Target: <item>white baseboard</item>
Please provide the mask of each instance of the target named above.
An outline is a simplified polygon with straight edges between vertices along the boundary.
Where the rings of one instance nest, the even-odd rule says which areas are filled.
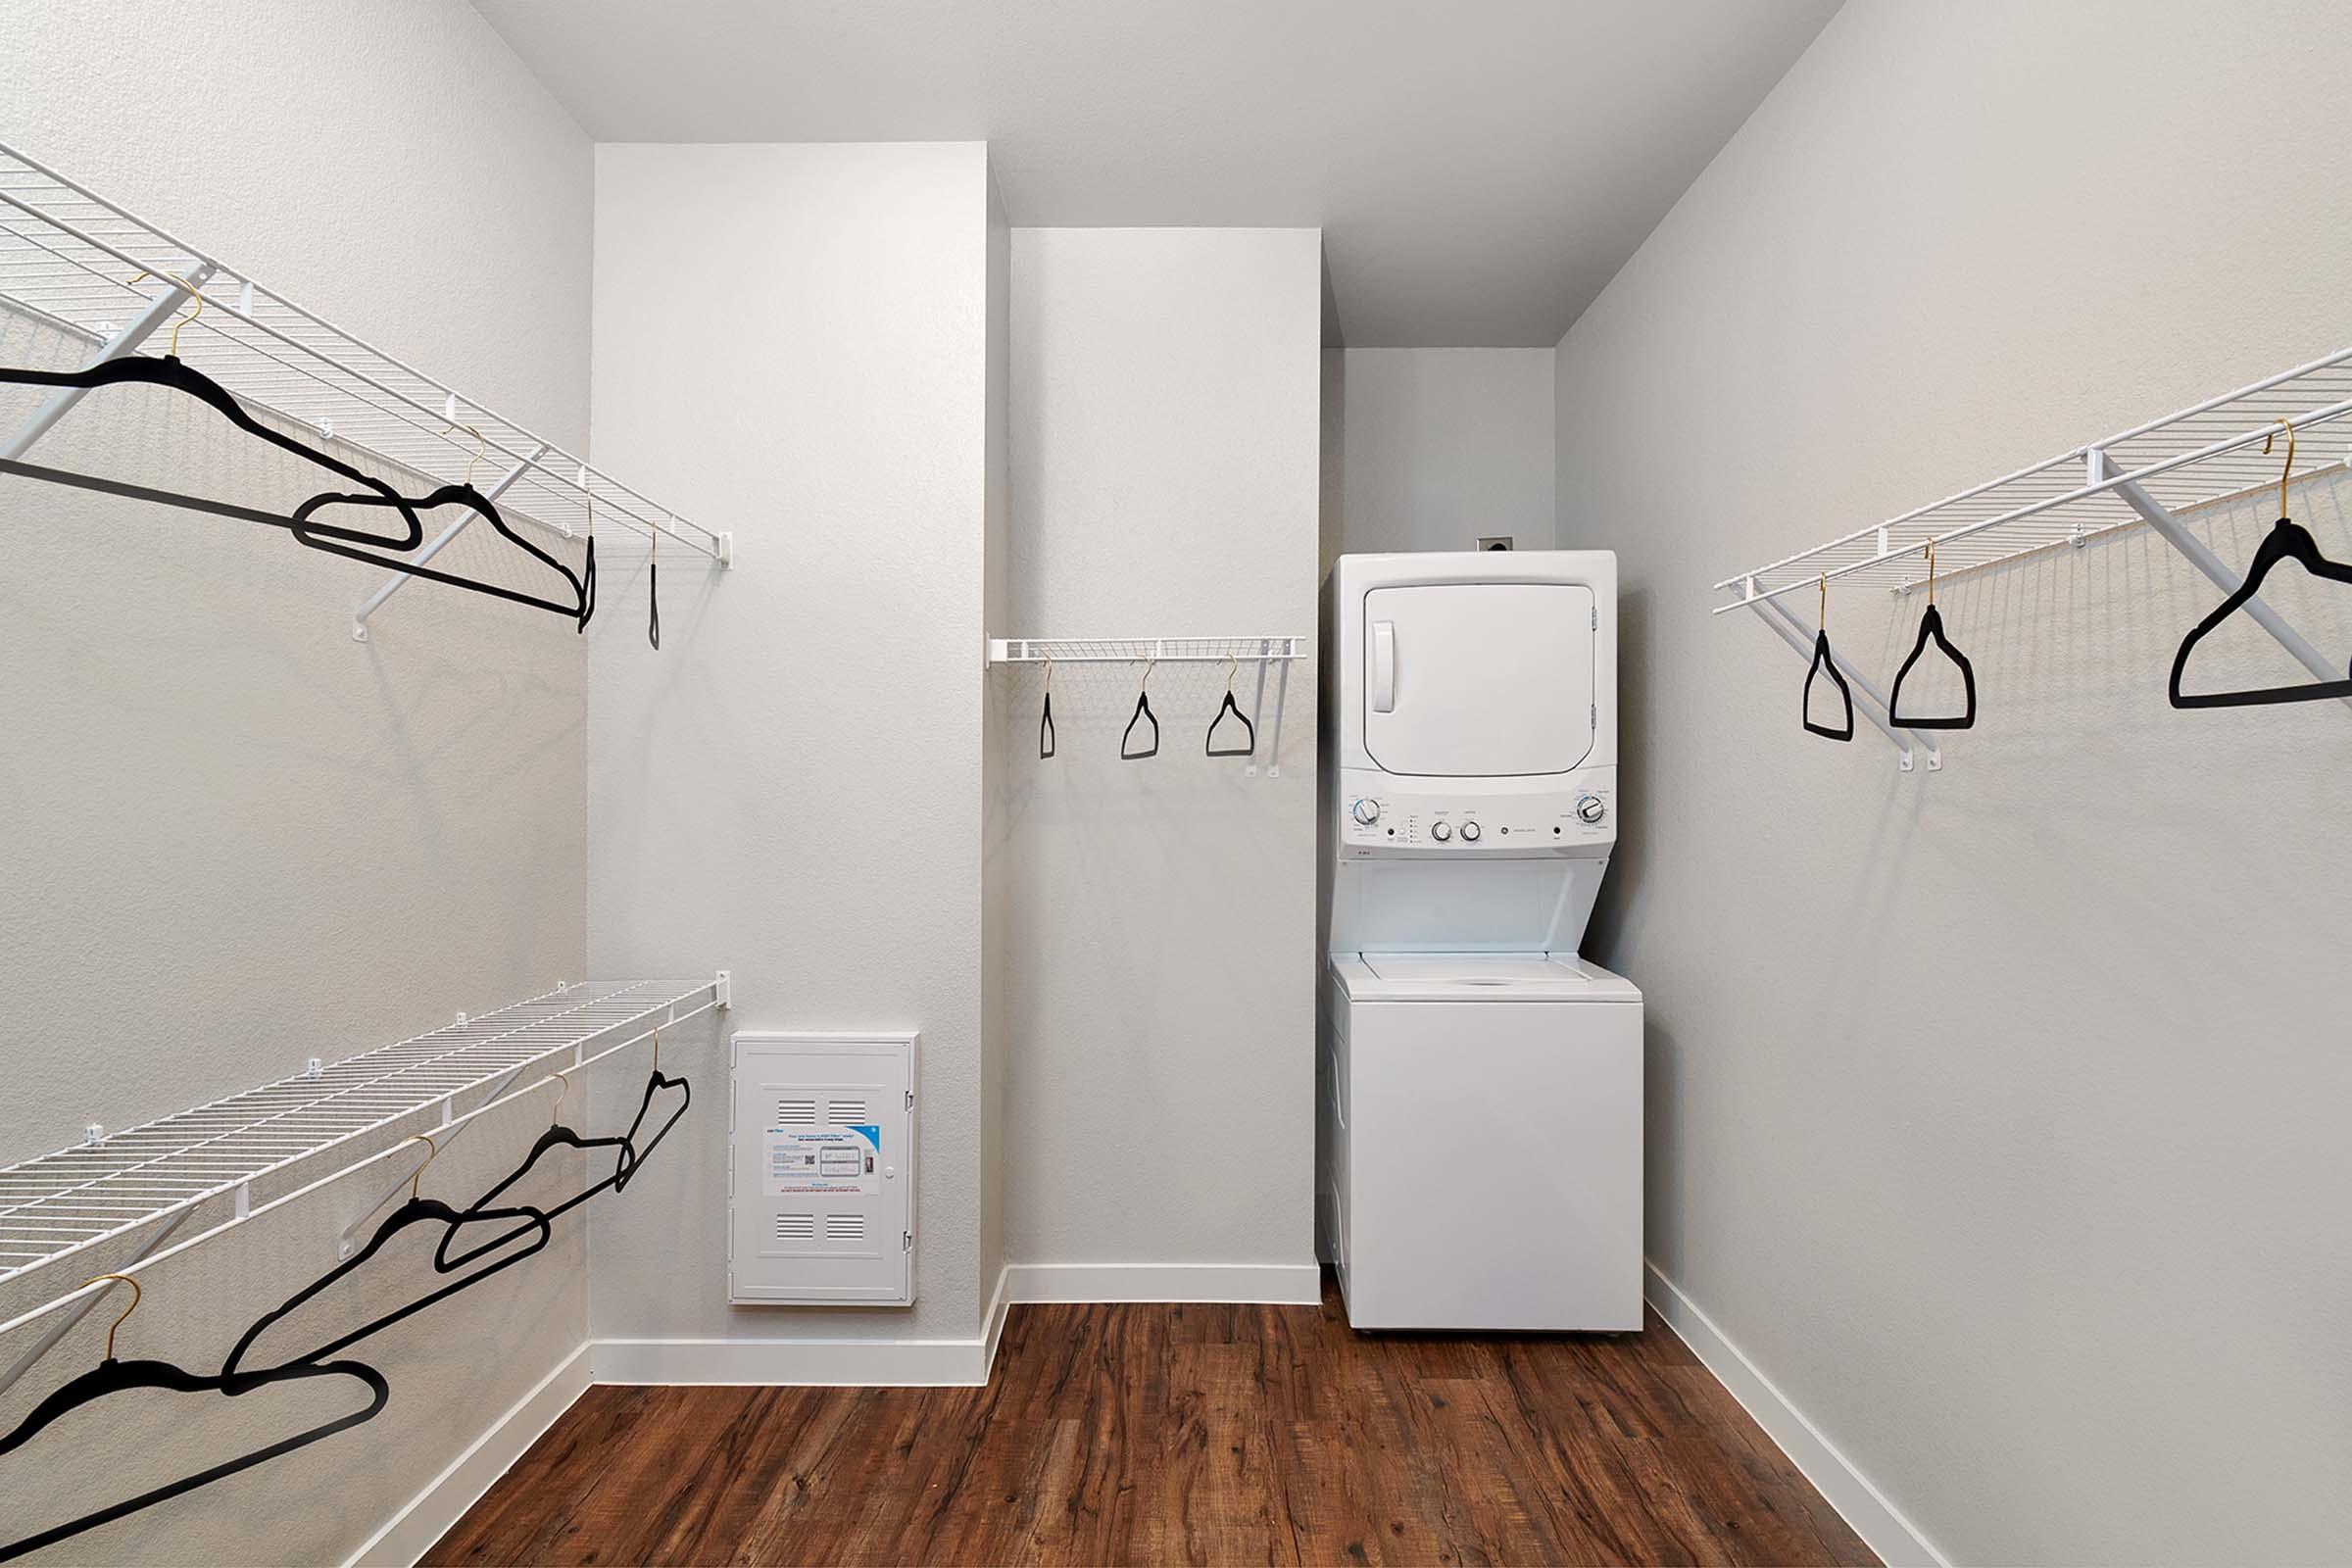
[[[590,1345],[581,1345],[455,1459],[432,1482],[351,1556],[346,1568],[406,1568],[419,1560],[576,1400],[590,1385]]]
[[[983,1327],[984,1356],[983,1383],[993,1374],[993,1369],[1008,1309],[1012,1302],[1009,1284],[1011,1273],[1010,1264],[1001,1267]]]
[[[967,1339],[906,1340],[811,1339],[792,1340],[694,1339],[604,1339],[593,1344],[593,1381],[599,1384],[889,1387],[978,1386],[988,1381],[989,1341],[975,1337]]]
[[[1316,1304],[1321,1300],[1320,1270],[1314,1263],[1291,1264],[1014,1264],[1006,1266],[1010,1301],[1021,1303],[1173,1302]]]
[[[1878,1556],[1890,1565],[1932,1564],[1936,1568],[1951,1568],[1948,1560],[1856,1466],[1814,1425],[1681,1289],[1645,1260],[1646,1298],[1666,1322]]]
[[[969,1339],[893,1340],[820,1339],[777,1340],[707,1339],[603,1339],[591,1343],[592,1380],[596,1384],[895,1387],[980,1386],[988,1382],[1011,1298],[1007,1270],[1001,1271],[978,1336]]]

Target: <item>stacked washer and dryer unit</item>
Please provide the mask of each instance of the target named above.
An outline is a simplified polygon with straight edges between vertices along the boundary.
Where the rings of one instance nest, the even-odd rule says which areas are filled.
[[[1319,1236],[1356,1329],[1633,1330],[1642,1326],[1642,994],[1577,954],[1617,836],[1616,567],[1613,552],[1558,552],[1342,556],[1324,585],[1322,792],[1327,964],[1318,1010]]]

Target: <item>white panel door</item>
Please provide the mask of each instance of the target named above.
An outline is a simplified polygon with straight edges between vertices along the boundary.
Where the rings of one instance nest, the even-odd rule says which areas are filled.
[[[1579,584],[1487,584],[1413,585],[1373,589],[1363,597],[1363,731],[1368,755],[1387,773],[1425,776],[1514,776],[1568,772],[1592,750],[1595,600],[1590,587]]]
[[[915,1040],[912,1036],[832,1036],[746,1033],[734,1035],[729,1297],[738,1303],[911,1302],[912,1171],[911,1117]]]

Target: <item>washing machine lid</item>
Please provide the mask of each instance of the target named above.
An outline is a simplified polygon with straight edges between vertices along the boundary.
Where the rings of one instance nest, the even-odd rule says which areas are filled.
[[[1352,1001],[1641,1001],[1641,993],[1632,983],[1572,955],[1531,954],[1428,954],[1374,953],[1341,956],[1333,965]]]

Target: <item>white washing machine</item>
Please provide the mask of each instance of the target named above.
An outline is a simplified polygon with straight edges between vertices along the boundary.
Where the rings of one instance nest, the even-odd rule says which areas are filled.
[[[1319,1010],[1320,1236],[1355,1328],[1633,1330],[1642,1314],[1642,995],[1631,983],[1576,956],[1617,835],[1615,556],[1604,551],[1343,556],[1325,585],[1323,662],[1323,904],[1328,969]]]

